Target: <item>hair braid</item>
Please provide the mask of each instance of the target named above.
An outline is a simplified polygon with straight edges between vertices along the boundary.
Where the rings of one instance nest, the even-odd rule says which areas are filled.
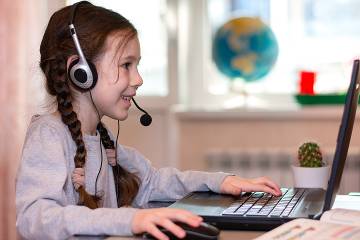
[[[118,207],[130,205],[136,196],[139,189],[140,181],[137,175],[134,174],[127,171],[123,168],[117,163],[116,166],[112,167],[113,171],[114,179],[115,183],[119,183],[120,184],[115,184],[116,190]],[[107,149],[115,149],[114,142],[115,141],[111,140],[107,130],[101,122],[98,123],[97,128],[100,134],[101,139],[106,150]]]
[[[71,95],[69,86],[67,81],[66,66],[66,61],[64,57],[59,54],[54,60],[49,62],[49,78],[53,80],[53,88],[56,93],[56,97],[57,101],[58,109],[61,114],[61,118],[63,122],[67,125],[73,139],[76,144],[77,148],[74,160],[76,168],[83,168],[85,164],[86,158],[86,150],[81,130],[81,124],[77,117],[77,113],[73,111],[73,107],[71,101]],[[98,208],[98,202],[99,198],[90,194],[86,192],[84,187],[80,186],[78,190],[79,194],[79,205],[84,205],[92,209]]]

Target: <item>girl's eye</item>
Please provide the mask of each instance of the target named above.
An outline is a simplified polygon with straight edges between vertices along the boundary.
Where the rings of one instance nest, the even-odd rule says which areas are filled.
[[[129,62],[125,63],[122,65],[125,69],[129,69],[129,68],[131,64],[132,63]]]

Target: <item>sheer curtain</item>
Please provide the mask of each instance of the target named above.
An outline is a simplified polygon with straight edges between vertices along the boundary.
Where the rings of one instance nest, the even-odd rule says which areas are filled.
[[[43,99],[44,93],[42,90],[42,77],[38,66],[39,56],[39,45],[47,22],[52,9],[60,6],[63,1],[31,0],[26,1],[20,0],[0,0],[0,107],[1,111],[0,118],[0,217],[0,238],[5,239],[17,239],[15,224],[16,215],[15,210],[15,183],[16,173],[27,126],[29,122],[31,115],[35,113],[40,106],[38,100]]]

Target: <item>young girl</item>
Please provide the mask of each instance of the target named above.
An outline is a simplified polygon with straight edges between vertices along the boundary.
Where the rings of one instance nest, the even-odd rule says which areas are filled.
[[[151,200],[178,199],[192,191],[209,191],[237,195],[244,191],[262,191],[277,195],[281,194],[279,187],[266,177],[246,179],[223,173],[212,173],[193,171],[181,172],[173,168],[154,169],[150,162],[134,149],[114,144],[114,138],[100,120],[104,115],[117,120],[126,120],[131,105],[130,101],[143,81],[137,68],[141,55],[136,29],[127,19],[112,11],[86,3],[82,3],[75,6],[66,7],[54,13],[49,22],[40,46],[41,59],[40,66],[45,76],[47,92],[52,96],[57,107],[57,112],[34,116],[28,129],[23,149],[21,163],[18,171],[16,187],[17,229],[22,236],[28,239],[64,239],[76,234],[85,234],[130,235],[148,232],[158,239],[168,239],[158,228],[164,227],[179,237],[184,237],[185,232],[173,222],[180,221],[196,227],[201,223],[202,218],[184,210],[165,208],[139,209]],[[92,68],[90,73],[81,69],[82,64]],[[76,30],[69,30],[69,21],[73,24]],[[73,70],[75,64],[81,65],[79,70]],[[82,55],[86,58],[84,63]]]

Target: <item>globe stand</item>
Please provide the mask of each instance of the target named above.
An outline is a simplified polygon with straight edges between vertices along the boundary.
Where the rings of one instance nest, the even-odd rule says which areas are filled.
[[[236,94],[236,97],[232,100],[234,101],[232,105],[235,107],[239,107],[248,108],[249,106],[249,94],[246,89],[246,85],[245,81],[241,78],[235,78],[231,80],[229,87],[229,91],[232,93]]]

